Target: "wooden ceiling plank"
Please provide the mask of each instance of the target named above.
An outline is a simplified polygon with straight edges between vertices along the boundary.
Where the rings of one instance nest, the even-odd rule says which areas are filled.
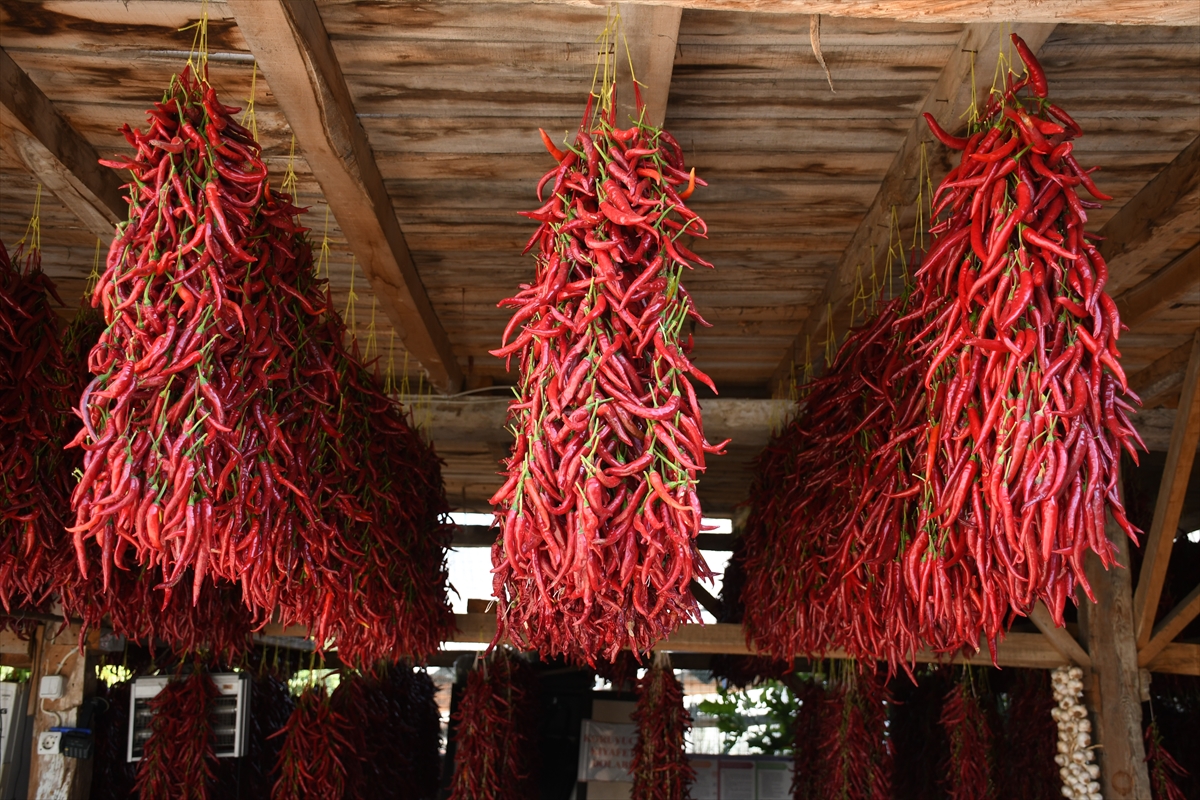
[[[1139,651],[1149,643],[1183,504],[1200,434],[1200,331],[1193,335],[1192,348],[1152,522],[1144,544],[1144,557],[1134,597],[1134,618],[1137,643]]]
[[[636,118],[629,71],[632,60],[633,75],[641,85],[641,94],[645,107],[645,121],[652,126],[661,127],[665,119],[676,51],[682,8],[669,6],[622,3],[618,7],[621,19],[622,34],[616,50],[618,126],[625,126],[630,118]]]
[[[1200,244],[1196,244],[1152,276],[1122,294],[1116,300],[1122,322],[1132,328],[1173,304],[1180,295],[1200,283]]]
[[[112,238],[116,224],[127,216],[128,206],[121,189],[122,183],[116,172],[100,165],[97,152],[85,138],[71,126],[62,114],[4,49],[0,48],[0,116],[4,146],[20,160],[29,172],[75,214],[86,227],[105,241]]]
[[[1048,609],[1043,602],[1039,600],[1028,616],[1057,651],[1065,658],[1071,662],[1087,670],[1091,670],[1091,660],[1088,654],[1075,638],[1064,628],[1060,628],[1056,626]]]
[[[1140,371],[1128,377],[1130,388],[1141,397],[1144,408],[1152,408],[1162,402],[1163,398],[1178,391],[1183,379],[1183,372],[1188,362],[1192,348],[1191,339],[1162,356]]]
[[[930,113],[944,129],[953,130],[960,126],[961,116],[971,101],[972,65],[993,65],[1010,32],[1020,34],[1035,53],[1049,37],[1055,26],[1051,24],[1004,25],[996,24],[968,24],[957,46],[923,101],[872,202],[850,240],[812,313],[777,367],[771,379],[771,391],[779,393],[792,374],[793,366],[807,352],[820,352],[820,343],[831,333],[838,342],[852,323],[851,315],[858,277],[868,284],[887,250],[893,208],[903,208],[912,204],[921,188],[918,181],[923,143],[928,157],[935,157],[932,148],[941,147],[930,133],[923,114]],[[976,70],[976,82],[983,73],[991,73],[990,68]]]
[[[843,0],[649,0],[649,4],[710,11],[791,14],[818,14],[830,16],[926,23],[1071,23],[1113,25],[1195,26],[1199,22],[1195,8],[1188,3],[1163,2],[1159,0],[1044,0],[1034,3],[1022,0]],[[538,4],[595,7],[595,0],[534,0]],[[501,2],[527,2],[527,0],[501,0]]]
[[[1200,585],[1197,585],[1155,628],[1149,642],[1138,651],[1138,663],[1141,668],[1149,665],[1167,645],[1171,643],[1200,613]]]
[[[404,347],[427,370],[432,384],[448,394],[461,388],[463,376],[446,333],[431,304],[410,253],[394,209],[321,18],[313,0],[233,0],[227,3],[286,117],[336,219]]]
[[[1197,137],[1176,156],[1173,161],[1131,199],[1101,228],[1099,250],[1107,262],[1109,278],[1106,288],[1110,295],[1115,295],[1133,285],[1142,271],[1152,264],[1194,228],[1200,208],[1200,137]]]

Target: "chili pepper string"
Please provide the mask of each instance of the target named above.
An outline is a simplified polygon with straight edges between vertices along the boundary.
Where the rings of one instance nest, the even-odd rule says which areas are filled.
[[[58,321],[51,302],[62,304],[54,285],[41,269],[41,253],[37,243],[35,214],[33,239],[23,240],[11,259],[0,242],[0,465],[0,601],[5,612],[14,606],[45,610],[55,578],[64,571],[64,512],[70,492],[72,461],[61,451],[67,436],[70,380],[59,338]]]
[[[132,172],[130,221],[119,230],[93,297],[109,325],[88,359],[94,378],[82,394],[84,471],[75,493],[75,549],[80,581],[99,563],[101,591],[111,587],[114,571],[135,568],[164,595],[164,607],[180,583],[196,606],[210,585],[239,584],[241,599],[259,624],[278,611],[283,623],[305,625],[321,646],[336,639],[345,662],[371,668],[380,661],[432,653],[452,626],[444,564],[450,528],[441,520],[448,509],[436,453],[415,433],[403,410],[382,393],[357,356],[342,347],[343,324],[331,307],[327,285],[314,275],[312,249],[289,196],[272,191],[258,145],[204,79],[186,70],[149,113],[150,131],[125,130],[137,156],[107,163]]]
[[[630,795],[633,800],[684,800],[690,797],[689,788],[696,776],[688,760],[685,737],[691,726],[691,718],[684,705],[683,690],[665,654],[656,656],[637,686],[637,706],[632,716],[637,733],[629,770],[634,780]]]
[[[283,737],[276,769],[277,778],[271,792],[271,800],[342,800],[346,795],[347,771],[344,759],[353,752],[350,741],[354,734],[346,719],[334,710],[323,683],[316,683],[307,687],[296,700],[295,707],[284,726],[271,737]]]
[[[455,751],[450,800],[519,800],[536,795],[537,777],[537,713],[536,677],[529,666],[505,648],[498,648],[468,675],[467,686],[452,720]]]
[[[997,797],[1044,797],[1061,795],[1062,782],[1054,758],[1056,752],[1057,726],[1050,713],[1056,704],[1051,690],[1049,676],[1045,670],[1014,669],[1006,671],[1009,677],[1007,710],[1002,719],[1002,729],[993,739],[993,774]]]
[[[991,733],[985,713],[973,684],[964,672],[964,678],[954,685],[944,698],[940,721],[949,741],[950,749],[944,775],[944,784],[951,800],[988,800],[995,797],[995,786],[990,773]]]
[[[941,141],[964,150],[963,160],[935,191],[932,244],[915,271],[910,291],[886,304],[839,348],[826,375],[803,388],[799,417],[774,438],[756,464],[747,532],[745,622],[748,638],[761,652],[784,657],[842,647],[853,655],[907,665],[920,646],[947,653],[995,646],[1012,614],[1026,614],[1042,599],[1058,624],[1077,585],[1091,596],[1081,565],[1089,548],[1110,566],[1115,549],[1104,533],[1104,517],[1110,511],[1128,535],[1135,535],[1116,494],[1117,460],[1122,449],[1136,457],[1137,435],[1129,424],[1116,339],[1121,328],[1114,303],[1104,291],[1106,266],[1083,227],[1090,202],[1077,196],[1075,186],[1107,200],[1070,152],[1081,131],[1068,114],[1047,100],[1041,68],[1020,42],[1027,74],[1019,80],[1009,76],[968,140],[934,129]]]
[[[811,677],[802,683],[797,694],[800,706],[793,724],[793,778],[792,793],[795,800],[824,800],[820,792],[825,780],[821,772],[823,762],[819,756],[821,730],[826,726],[821,719],[827,707],[824,701],[825,687]]]
[[[827,706],[820,713],[819,756],[821,762],[818,772],[822,782],[818,797],[842,800],[884,800],[891,797],[891,747],[886,734],[886,705],[889,700],[884,675],[864,672],[854,676],[851,671],[846,677],[833,681],[822,702]]]
[[[172,680],[148,704],[153,715],[150,726],[151,733],[144,746],[144,753],[137,770],[136,789],[141,800],[207,800],[210,796],[215,755],[211,725],[210,707],[217,694],[216,686],[206,672],[197,669],[189,675]]]
[[[683,245],[682,234],[705,238],[706,224],[684,203],[700,180],[684,168],[682,148],[666,131],[643,123],[617,129],[614,110],[593,116],[593,94],[573,146],[562,152],[543,131],[543,141],[559,164],[539,181],[539,194],[549,186],[549,201],[524,215],[541,223],[526,247],[537,251],[535,280],[501,305],[515,309],[495,356],[516,361],[520,376],[517,397],[508,410],[515,441],[504,471],[505,483],[492,498],[501,532],[492,550],[498,625],[496,639],[579,661],[612,660],[623,646],[642,654],[684,622],[700,618],[689,581],[712,576],[695,545],[702,514],[695,486],[709,456],[724,450],[705,441],[693,378],[715,390],[711,380],[692,363],[690,325],[705,323],[680,281],[684,269],[705,262]]]
[[[1176,783],[1174,778],[1187,776],[1187,772],[1163,747],[1162,737],[1156,721],[1152,719],[1144,734],[1146,754],[1145,759],[1149,773],[1153,800],[1185,800],[1185,794]]]

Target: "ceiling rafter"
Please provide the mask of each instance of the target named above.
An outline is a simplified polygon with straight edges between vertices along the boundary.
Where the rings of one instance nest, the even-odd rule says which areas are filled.
[[[1109,276],[1106,288],[1111,296],[1133,286],[1141,272],[1156,261],[1194,227],[1200,208],[1200,136],[1180,152],[1155,178],[1150,181],[1103,226],[1099,234],[1104,237],[1098,248],[1107,263]]]
[[[931,113],[942,127],[951,130],[960,126],[961,118],[971,102],[972,64],[985,65],[994,64],[1011,31],[1019,34],[1036,53],[1055,28],[1053,24],[1006,25],[992,24],[968,24],[953,53],[919,107],[917,115],[887,171],[872,202],[839,260],[811,314],[776,369],[771,381],[771,389],[778,394],[789,380],[794,366],[807,350],[816,351],[819,343],[832,336],[837,343],[852,323],[853,301],[860,281],[870,284],[887,250],[893,208],[903,208],[912,204],[918,194],[922,144],[940,147],[930,133],[923,114]],[[976,70],[976,83],[986,80],[983,73],[992,74],[990,69]]]
[[[37,180],[57,197],[90,230],[103,239],[112,238],[116,224],[127,216],[128,206],[121,189],[122,183],[116,172],[99,165],[97,152],[87,140],[75,130],[50,100],[6,51],[0,48],[0,121],[3,125],[3,143]]]
[[[1171,261],[1153,275],[1120,295],[1116,300],[1122,322],[1132,328],[1145,321],[1176,302],[1181,295],[1200,283],[1200,242]]]
[[[1138,649],[1144,648],[1150,641],[1175,536],[1200,435],[1200,330],[1193,336],[1192,347],[1163,474],[1158,493],[1152,522],[1143,546],[1144,556],[1133,600],[1133,614]]]
[[[645,108],[645,123],[661,128],[665,118],[682,13],[682,7],[623,3],[619,5],[622,32],[616,48],[617,86],[622,90],[617,93],[618,126],[624,126],[634,114],[634,99],[631,91],[625,91],[625,87],[630,86],[630,62],[632,62],[633,74],[641,85],[640,89]]]
[[[1171,643],[1200,613],[1200,585],[1198,585],[1170,612],[1155,626],[1153,634],[1148,643],[1138,651],[1138,666],[1143,667],[1151,663],[1165,647]]]
[[[444,393],[459,391],[464,376],[418,273],[365,132],[356,114],[350,92],[314,0],[231,0],[227,3],[288,121],[298,145],[315,174],[331,210],[403,345],[428,373],[432,384]]]
[[[1196,11],[1186,3],[1163,2],[1159,0],[1044,0],[1034,3],[1023,0],[890,0],[648,0],[647,4],[701,10],[791,14],[818,14],[830,16],[926,23],[1051,23],[1192,26],[1196,24]],[[535,0],[535,3],[595,7],[595,0]],[[524,2],[528,0],[504,0],[508,2]]]

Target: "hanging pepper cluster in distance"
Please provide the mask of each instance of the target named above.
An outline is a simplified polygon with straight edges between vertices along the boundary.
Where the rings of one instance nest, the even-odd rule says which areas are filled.
[[[682,236],[705,237],[706,224],[684,204],[699,181],[685,169],[682,150],[668,132],[644,123],[624,129],[615,126],[615,109],[593,115],[592,95],[573,146],[563,153],[542,133],[546,146],[558,163],[539,183],[538,195],[549,186],[549,200],[527,216],[541,223],[526,248],[537,250],[536,280],[502,304],[516,309],[504,333],[505,346],[492,354],[516,362],[520,373],[518,397],[508,415],[516,441],[506,462],[505,483],[492,499],[502,532],[492,550],[499,642],[507,638],[522,647],[593,663],[598,658],[612,660],[623,646],[643,654],[683,623],[700,617],[689,582],[712,576],[694,543],[702,520],[696,485],[708,456],[724,450],[706,442],[692,377],[715,389],[711,380],[690,361],[692,323],[705,324],[680,281],[684,269],[705,262],[685,247]]]
[[[538,699],[536,691],[536,676],[531,668],[509,649],[502,647],[493,651],[490,657],[477,664],[468,676],[466,688],[453,719],[454,763],[449,800],[523,800],[537,794],[538,740]]]
[[[41,269],[41,250],[32,242],[17,249],[15,265],[0,242],[0,604],[6,612],[16,605],[38,608],[45,604],[57,578],[69,566],[69,554],[64,546],[64,528],[71,486],[73,461],[61,451],[68,434],[71,380],[60,343],[57,317],[51,301],[62,305],[53,282]]]
[[[953,686],[945,696],[939,722],[946,733],[950,746],[949,758],[944,773],[944,783],[950,800],[990,800],[997,796],[990,772],[990,756],[991,732],[987,717],[971,681],[965,677]]]
[[[630,796],[633,800],[685,800],[690,797],[689,787],[696,777],[688,758],[685,737],[691,726],[691,717],[685,707],[682,687],[671,668],[669,659],[660,653],[637,684],[637,706],[632,716],[638,730],[629,770],[633,780]]]
[[[905,663],[925,645],[939,652],[976,651],[984,640],[993,652],[1011,611],[1024,616],[1042,599],[1058,625],[1077,585],[1091,597],[1082,564],[1089,549],[1110,567],[1116,550],[1103,527],[1109,511],[1129,536],[1135,536],[1117,494],[1117,465],[1122,449],[1135,458],[1140,441],[1127,416],[1133,409],[1115,343],[1122,327],[1114,301],[1105,293],[1106,264],[1084,227],[1091,202],[1080,197],[1077,188],[1107,200],[1071,152],[1082,131],[1066,112],[1048,101],[1045,75],[1022,40],[1013,38],[1027,71],[1019,81],[1009,74],[969,138],[954,138],[933,125],[937,137],[964,155],[934,194],[933,240],[908,289],[847,338],[826,375],[805,388],[800,415],[772,440],[756,465],[747,533],[747,582],[742,594],[748,639],[761,651],[783,657],[843,647],[856,656]]]
[[[141,800],[206,800],[210,797],[216,759],[210,711],[218,691],[207,672],[197,669],[189,675],[171,680],[148,704],[153,715],[148,738],[136,773],[136,789]]]

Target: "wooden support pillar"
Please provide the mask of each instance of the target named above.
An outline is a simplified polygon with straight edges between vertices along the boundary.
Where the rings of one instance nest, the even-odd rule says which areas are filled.
[[[32,800],[86,800],[90,793],[93,761],[68,758],[62,755],[38,756],[37,749],[39,734],[57,725],[74,726],[78,709],[84,699],[94,694],[96,681],[94,660],[79,650],[79,627],[73,624],[59,633],[59,626],[51,624],[39,629],[36,656],[31,678],[31,706],[34,713],[34,723],[28,798]],[[37,697],[40,680],[43,675],[61,675],[64,679],[64,694],[59,700],[42,700]]]
[[[1143,739],[1140,678],[1135,637],[1128,539],[1110,518],[1106,533],[1118,548],[1117,562],[1122,565],[1106,571],[1095,554],[1089,554],[1085,572],[1098,601],[1094,606],[1084,599],[1079,607],[1091,663],[1090,679],[1085,679],[1086,698],[1093,721],[1093,736],[1101,769],[1101,790],[1105,800],[1151,800]]]

